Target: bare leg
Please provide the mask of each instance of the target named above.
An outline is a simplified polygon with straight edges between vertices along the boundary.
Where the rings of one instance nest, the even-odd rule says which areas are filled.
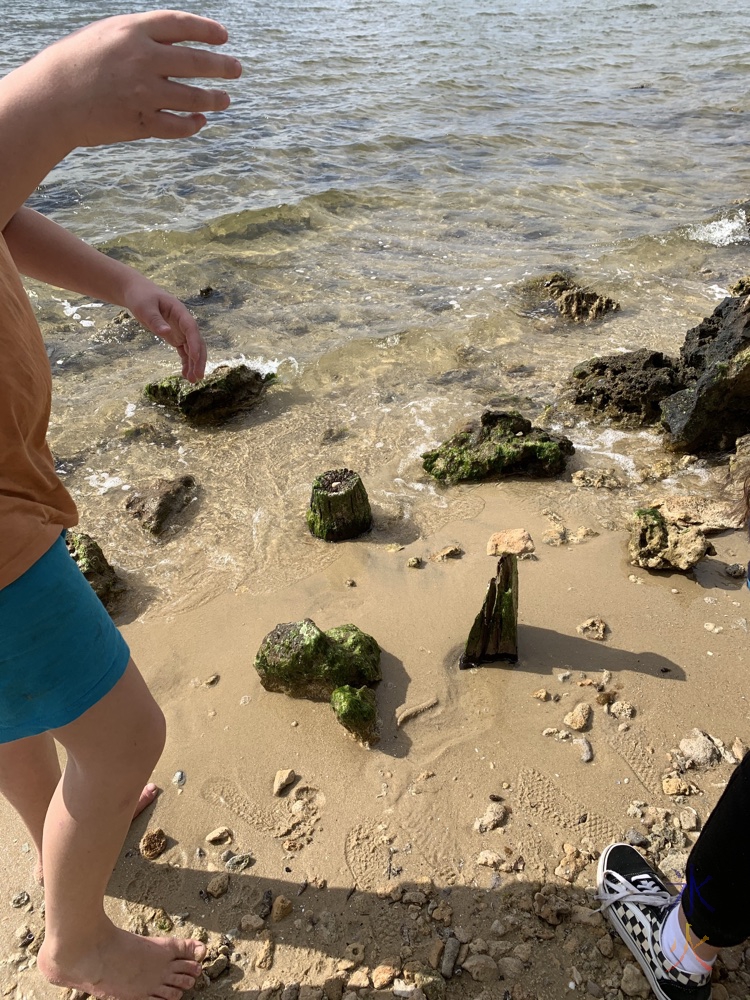
[[[191,988],[200,970],[198,962],[206,950],[199,942],[165,938],[142,938],[118,929],[108,919],[103,908],[104,893],[142,789],[162,750],[165,736],[164,718],[132,661],[114,689],[76,721],[53,733],[67,750],[68,758],[63,778],[52,796],[44,827],[43,848],[46,888],[46,937],[38,958],[39,970],[54,984],[117,1000],[178,1000],[184,990]]]
[[[20,815],[28,830],[37,852],[36,878],[41,884],[43,880],[42,865],[42,837],[45,818],[53,794],[61,778],[61,773],[55,742],[51,734],[47,732],[39,735],[0,745],[0,791]],[[153,802],[158,794],[158,787],[150,782],[143,788],[134,812],[134,818]]]

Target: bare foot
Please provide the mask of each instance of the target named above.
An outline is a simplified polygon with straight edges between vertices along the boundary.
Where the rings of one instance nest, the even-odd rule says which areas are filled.
[[[133,819],[137,818],[145,809],[155,801],[160,791],[159,787],[153,783],[149,783],[144,786],[133,814]],[[36,881],[39,885],[43,886],[44,882],[43,868],[41,858],[38,858],[34,876]]]
[[[116,927],[107,920],[97,940],[54,942],[48,934],[38,956],[38,967],[47,980],[54,985],[83,991],[93,996],[115,1000],[179,1000],[184,991],[191,989],[201,972],[200,961],[206,954],[205,946],[198,941],[173,938],[148,938],[136,936]],[[79,951],[85,942],[87,951]]]

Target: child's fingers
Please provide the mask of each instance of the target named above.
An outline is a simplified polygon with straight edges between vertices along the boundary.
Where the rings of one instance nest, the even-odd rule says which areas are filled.
[[[191,137],[201,130],[207,123],[206,117],[200,113],[180,115],[164,111],[154,113],[147,124],[148,135],[155,138],[168,139],[177,139]]]
[[[143,22],[148,25],[150,35],[157,41],[169,44],[190,41],[216,45],[224,44],[228,37],[227,29],[215,20],[175,10],[162,10],[145,13],[141,15]]]
[[[242,74],[241,63],[235,57],[206,50],[183,46],[164,46],[159,52],[161,75],[177,78],[195,78],[236,79]]]
[[[230,105],[230,98],[226,91],[196,87],[167,81],[159,95],[160,104],[164,110],[190,113],[220,111],[224,110]]]

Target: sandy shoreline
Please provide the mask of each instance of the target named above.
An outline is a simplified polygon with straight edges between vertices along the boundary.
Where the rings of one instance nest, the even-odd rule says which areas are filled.
[[[299,581],[271,595],[227,594],[185,614],[134,621],[122,629],[169,722],[168,744],[154,777],[164,791],[145,816],[136,821],[110,885],[108,907],[117,922],[152,921],[154,907],[178,918],[177,934],[204,927],[214,947],[260,905],[265,890],[290,899],[292,914],[260,931],[244,931],[230,944],[230,970],[205,989],[205,996],[256,996],[273,981],[319,988],[340,970],[342,987],[355,973],[384,963],[425,962],[448,926],[508,974],[483,985],[465,971],[447,982],[447,997],[563,997],[577,969],[583,995],[591,982],[606,996],[618,996],[624,953],[596,943],[607,935],[594,917],[582,924],[566,913],[553,925],[535,913],[532,888],[587,900],[582,891],[595,882],[596,850],[640,823],[626,813],[633,800],[681,812],[661,791],[661,776],[671,768],[666,753],[696,726],[730,745],[736,736],[748,739],[746,589],[721,571],[726,563],[748,560],[748,541],[740,531],[713,538],[718,555],[699,564],[694,575],[652,574],[628,565],[624,530],[605,531],[592,515],[589,497],[566,482],[552,487],[569,528],[585,525],[601,532],[581,545],[552,548],[539,543],[550,522],[543,514],[538,483],[485,484],[472,490],[471,514],[395,551],[379,537],[340,545],[336,561],[305,577],[303,551]],[[383,649],[383,680],[377,692],[383,739],[375,749],[365,750],[348,737],[326,706],[263,691],[252,665],[260,641],[276,624],[308,616],[324,629],[351,621],[376,638]],[[538,560],[520,562],[519,663],[459,672],[456,661],[494,566],[484,547],[494,530],[524,525],[536,540]],[[41,929],[41,891],[32,884],[32,859],[21,824],[3,804],[2,914],[4,996],[54,996],[18,949],[17,928]],[[252,852],[255,866],[231,878],[229,891],[216,900],[204,896],[208,881],[223,868],[219,848],[205,843],[206,833],[224,824],[233,831],[232,852]],[[592,763],[582,764],[579,747],[541,735],[581,700],[593,705]],[[612,674],[608,688],[637,709],[627,732],[596,703],[596,687],[577,685],[583,674],[599,683],[605,670]],[[722,764],[691,777],[702,792],[688,801],[705,820],[732,768]],[[171,846],[157,861],[145,861],[136,851],[141,834],[157,825],[167,832]],[[564,843],[589,851],[590,862],[571,883],[553,874],[564,856]],[[497,794],[511,811],[504,827],[480,835],[472,827]],[[382,898],[399,884],[431,879],[423,905]],[[410,555],[428,556],[450,542],[464,548],[464,558],[407,569]],[[604,644],[580,637],[575,626],[594,614],[603,617],[612,631]],[[522,871],[501,873],[475,863],[481,850],[500,852]],[[294,768],[300,781],[281,798],[272,796],[273,777],[280,768]],[[437,705],[397,727],[395,710],[435,699]],[[275,945],[272,968],[256,968],[265,938],[270,931]],[[518,924],[498,937],[492,921],[519,913]],[[9,901],[22,890],[29,893],[33,910],[14,909]],[[377,991],[362,980],[359,996],[391,996],[392,986]],[[541,702],[531,694],[542,686],[559,699]],[[171,781],[178,769],[188,778],[181,791]],[[453,910],[447,924],[439,920],[444,904]],[[748,988],[731,977],[721,988]],[[214,687],[202,683],[214,673],[221,677]],[[365,945],[362,963],[350,948]],[[567,668],[573,675],[563,683],[556,675]]]

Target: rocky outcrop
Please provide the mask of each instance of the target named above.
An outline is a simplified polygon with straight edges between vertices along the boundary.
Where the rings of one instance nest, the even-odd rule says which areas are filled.
[[[568,456],[574,453],[573,443],[565,436],[551,434],[533,425],[517,411],[498,411],[488,410],[483,413],[479,421],[473,421],[436,449],[422,455],[424,470],[437,479],[449,483],[481,480],[500,475],[526,475],[542,477],[554,476],[563,471]]]
[[[375,639],[350,623],[322,632],[310,618],[297,622],[277,625],[263,640],[256,656],[255,664],[262,686],[267,690],[313,700],[329,700],[335,689],[348,685],[355,688],[371,685],[381,680],[380,660],[381,650]]]
[[[262,374],[243,364],[220,366],[202,380],[194,385],[177,375],[146,385],[143,396],[149,401],[179,412],[191,424],[197,426],[211,426],[220,425],[238,414],[249,410],[258,404],[265,390],[277,377],[272,374]]]
[[[570,403],[584,409],[590,415],[609,419],[626,427],[657,423],[661,417],[660,403],[684,387],[683,377],[675,361],[661,352],[642,349],[637,351],[594,358],[579,365],[574,369],[569,382]]]

